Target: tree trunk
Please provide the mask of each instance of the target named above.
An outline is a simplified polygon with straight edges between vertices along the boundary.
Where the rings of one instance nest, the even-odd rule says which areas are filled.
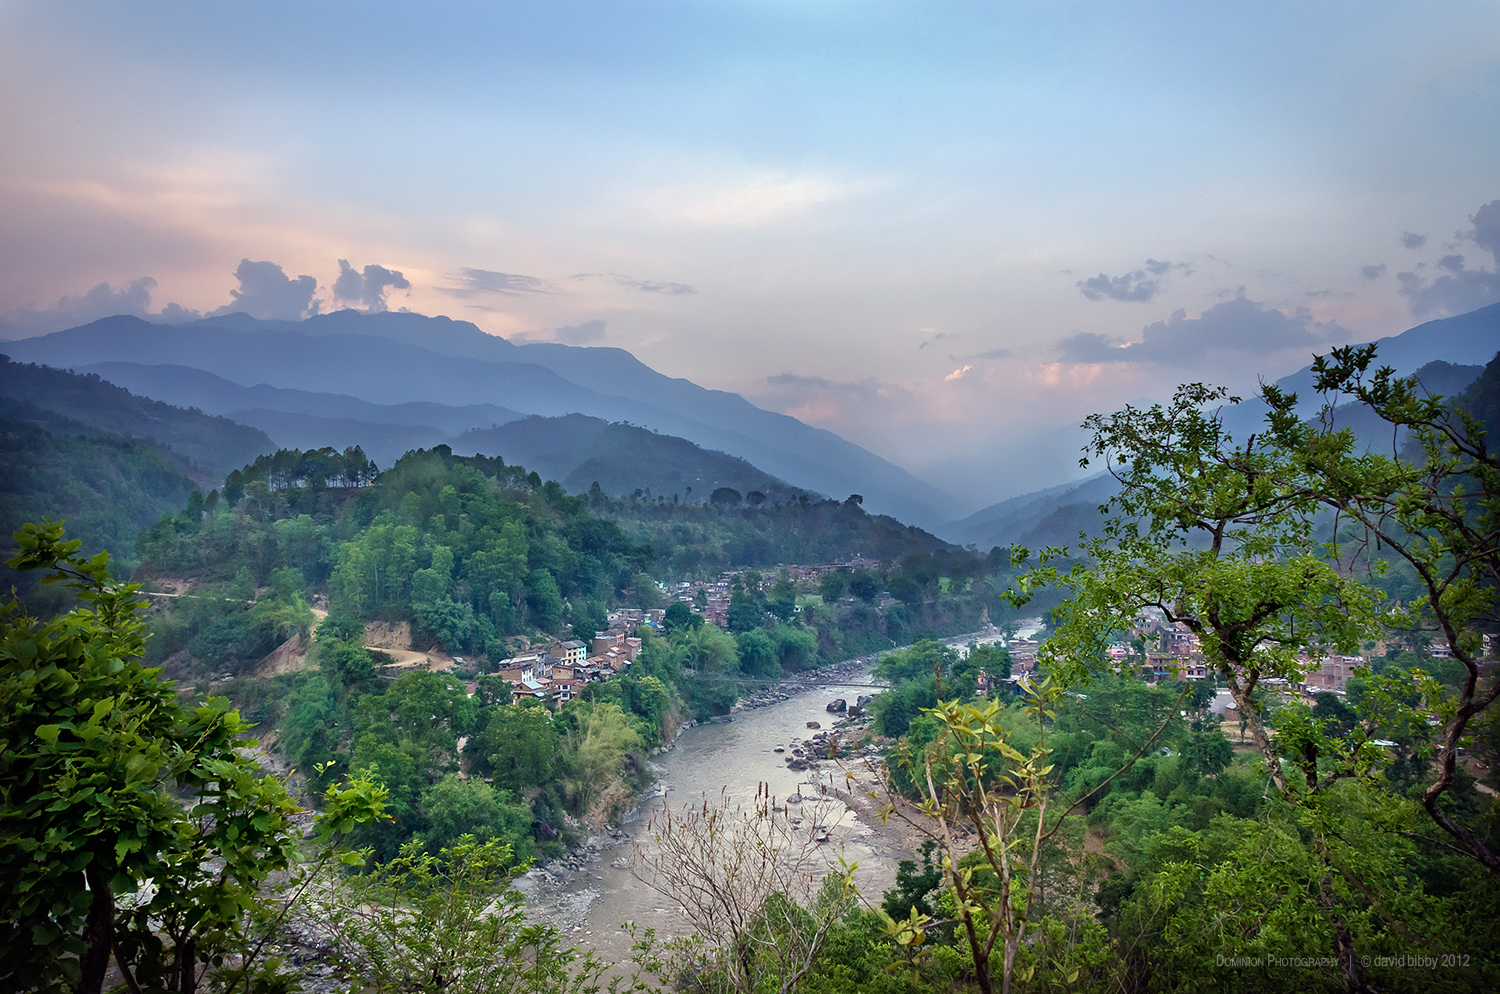
[[[196,966],[196,940],[189,936],[181,945],[179,949],[179,961],[178,965],[180,981],[179,991],[183,994],[196,994],[198,977]]]
[[[1248,686],[1241,683],[1231,663],[1227,661],[1219,663],[1219,668],[1240,712],[1242,723],[1242,740],[1247,727],[1252,740],[1267,762],[1270,775],[1283,795],[1289,795],[1289,786],[1281,767],[1279,754],[1267,735],[1251,696],[1254,685],[1254,680]]]
[[[85,948],[80,957],[80,980],[77,989],[78,994],[100,994],[110,959],[114,933],[115,904],[108,880],[96,861],[85,870],[85,877],[91,893],[91,901],[83,936]]]

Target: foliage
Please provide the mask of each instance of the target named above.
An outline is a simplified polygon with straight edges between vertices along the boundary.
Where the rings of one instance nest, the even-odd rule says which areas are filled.
[[[616,526],[589,516],[582,502],[498,459],[456,457],[444,446],[410,453],[380,477],[378,485],[333,487],[333,483],[368,483],[369,469],[356,451],[343,454],[281,452],[246,470],[234,483],[245,492],[231,507],[228,499],[184,524],[161,521],[142,538],[147,567],[156,573],[227,582],[245,567],[254,583],[266,583],[277,568],[296,568],[308,586],[327,586],[334,611],[362,618],[393,611],[414,621],[417,631],[452,652],[505,654],[501,638],[525,631],[557,632],[576,613],[595,618],[597,601],[618,599],[650,560],[650,551],[628,541]],[[306,465],[312,455],[327,463],[315,472]]]
[[[258,429],[225,418],[171,405],[129,392],[93,374],[84,375],[36,364],[15,363],[0,355],[0,395],[14,416],[36,422],[56,434],[123,439],[127,444],[140,443],[158,454],[169,466],[205,487],[213,487],[228,469],[273,448],[270,439]]]
[[[1443,799],[1455,782],[1458,757],[1474,720],[1485,714],[1500,695],[1500,684],[1481,685],[1481,628],[1494,631],[1500,620],[1500,455],[1489,449],[1487,424],[1472,410],[1493,411],[1500,356],[1493,360],[1469,401],[1455,406],[1427,393],[1414,377],[1398,378],[1388,366],[1370,373],[1375,346],[1340,348],[1314,362],[1317,390],[1334,400],[1345,392],[1409,438],[1403,459],[1377,451],[1357,452],[1351,432],[1295,416],[1295,397],[1267,388],[1274,438],[1297,459],[1296,470],[1283,485],[1302,484],[1305,493],[1358,526],[1342,549],[1335,538],[1334,552],[1351,559],[1381,551],[1400,561],[1415,579],[1414,595],[1393,606],[1384,620],[1403,629],[1428,629],[1446,642],[1462,669],[1458,687],[1451,690],[1436,679],[1419,680],[1421,710],[1439,717],[1443,735],[1433,750],[1439,774],[1423,791],[1421,805],[1430,818],[1493,874],[1500,875],[1500,851],[1444,810]]]
[[[318,904],[318,917],[327,940],[336,945],[344,973],[362,990],[391,994],[417,991],[480,994],[491,992],[551,992],[573,994],[599,990],[605,967],[592,953],[580,957],[576,949],[566,948],[555,927],[525,921],[522,896],[510,887],[511,878],[526,865],[515,861],[509,846],[496,840],[481,842],[465,835],[435,855],[410,842],[396,858],[366,874],[327,876]]]
[[[269,876],[288,870],[298,859],[298,838],[289,818],[298,809],[279,780],[261,774],[241,752],[248,727],[224,698],[210,698],[193,708],[181,704],[173,687],[140,663],[144,635],[136,586],[110,580],[107,553],[85,559],[56,523],[19,531],[13,568],[46,570],[42,583],[69,586],[84,606],[46,623],[27,617],[13,599],[0,606],[0,729],[0,777],[4,800],[0,818],[0,976],[17,989],[99,991],[112,955],[120,971],[173,990],[192,991],[203,967],[237,946]],[[380,802],[373,792],[355,786],[327,829],[346,833],[355,821],[372,817]],[[123,908],[116,899],[131,892],[141,895]]]
[[[1252,438],[1241,447],[1227,433],[1211,407],[1227,397],[1221,389],[1190,385],[1179,388],[1170,405],[1092,417],[1084,425],[1094,433],[1083,462],[1102,457],[1121,482],[1102,536],[1082,542],[1083,559],[1073,559],[1065,571],[1055,565],[1063,551],[1046,550],[1020,584],[1023,593],[1044,586],[1068,587],[1074,595],[1051,612],[1057,626],[1037,657],[1060,680],[1071,683],[1122,664],[1106,653],[1112,642],[1129,633],[1147,609],[1197,635],[1204,658],[1229,689],[1280,790],[1290,790],[1279,750],[1265,731],[1265,717],[1254,692],[1262,679],[1300,681],[1309,660],[1333,651],[1352,651],[1374,630],[1374,606],[1368,589],[1347,577],[1312,551],[1311,514],[1316,505],[1303,475],[1283,451]]]
[[[618,704],[612,702],[572,701],[565,706],[558,719],[568,726],[564,751],[567,789],[571,793],[574,811],[591,812],[603,801],[612,819],[631,803],[645,775],[645,765],[639,756],[643,743],[632,723]]]
[[[6,468],[0,480],[0,534],[10,535],[26,522],[40,520],[44,515],[66,521],[72,534],[90,547],[111,550],[113,575],[124,579],[137,564],[136,537],[142,529],[181,508],[196,485],[164,462],[160,455],[138,442],[87,430],[85,426],[52,424],[53,432],[34,423],[12,402],[0,398],[0,464]],[[0,586],[18,585],[37,610],[61,607],[54,595],[45,605],[35,599],[40,593],[30,576],[0,568]]]
[[[1051,739],[1068,797],[1110,776],[1115,788],[1096,795],[1089,822],[1108,831],[1105,848],[1120,870],[1096,895],[1128,972],[1162,989],[1459,989],[1493,985],[1487,949],[1495,921],[1472,867],[1495,868],[1487,840],[1493,803],[1475,793],[1456,763],[1458,749],[1495,699],[1477,667],[1478,631],[1495,623],[1495,469],[1478,422],[1384,370],[1367,377],[1370,350],[1339,350],[1314,364],[1322,391],[1346,390],[1412,439],[1404,458],[1362,450],[1326,416],[1300,419],[1294,398],[1268,389],[1269,431],[1237,444],[1211,409],[1224,392],[1198,386],[1181,387],[1171,405],[1092,418],[1089,458],[1104,457],[1123,485],[1104,533],[1063,569],[1058,550],[1048,550],[1022,582],[1023,594],[1047,583],[1069,587],[1074,596],[1051,613],[1057,627],[1039,654],[1052,675],[1087,690],[1088,708],[1129,718],[1133,704],[1099,674],[1134,669],[1130,653],[1109,653],[1147,611],[1188,628],[1235,701],[1262,761],[1247,769],[1201,713],[1162,739],[1171,746],[1115,774],[1124,744],[1070,727],[1063,707]],[[1349,704],[1324,696],[1311,706],[1285,693],[1324,652],[1353,650],[1378,634],[1380,624],[1426,627],[1454,646],[1456,662],[1431,666],[1413,657],[1387,659],[1350,683]],[[1395,558],[1402,571],[1394,605],[1364,582],[1382,579],[1377,547]],[[1445,974],[1411,963],[1417,948],[1449,967]]]
[[[889,780],[887,816],[901,817],[941,848],[947,923],[955,926],[974,984],[986,994],[996,988],[994,956],[999,955],[999,989],[1008,993],[1015,982],[1028,983],[1039,967],[1017,960],[1029,930],[1037,927],[1046,879],[1044,860],[1049,843],[1087,798],[1061,799],[1056,816],[1048,822],[1048,809],[1056,800],[1055,766],[1046,736],[1047,725],[1056,718],[1063,691],[1048,680],[1023,686],[1029,699],[1024,712],[1037,733],[1025,754],[1013,744],[1013,734],[999,701],[968,703],[941,701],[928,712],[938,721],[939,737],[918,757],[904,743],[891,765],[906,768],[908,778],[920,784],[919,819],[900,803]],[[922,947],[930,929],[946,923],[935,914],[926,912],[913,900],[904,919],[887,918],[887,931],[902,947]],[[1165,729],[1163,722],[1114,775],[1127,771]],[[1108,785],[1108,780],[1089,791],[1094,794]]]

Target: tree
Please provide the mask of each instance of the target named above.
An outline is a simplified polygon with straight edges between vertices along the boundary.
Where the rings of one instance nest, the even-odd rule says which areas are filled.
[[[676,947],[679,967],[697,964],[695,980],[707,988],[744,992],[775,990],[785,994],[794,991],[814,966],[828,932],[853,904],[855,866],[827,858],[822,847],[843,805],[810,800],[802,804],[798,826],[762,783],[748,809],[734,804],[725,794],[676,811],[664,809],[651,818],[645,842],[633,849],[632,870],[636,878],[680,906],[695,929],[695,936]]]
[[[182,705],[173,686],[140,663],[144,640],[139,587],[110,580],[107,552],[85,559],[58,524],[48,522],[18,531],[12,569],[48,571],[42,582],[70,587],[83,606],[45,623],[27,617],[13,598],[0,605],[0,890],[0,982],[17,989],[99,991],[112,958],[132,986],[139,982],[183,992],[195,991],[204,967],[237,946],[269,876],[289,869],[299,858],[298,834],[290,819],[298,809],[279,780],[261,774],[245,755],[248,726],[223,698],[209,698],[196,708]],[[367,785],[352,792],[335,816],[343,833],[380,809],[379,794]],[[115,901],[126,891],[148,895],[127,913]]]
[[[1332,651],[1352,652],[1373,631],[1375,615],[1371,591],[1316,554],[1312,540],[1313,513],[1318,505],[1307,471],[1282,448],[1254,437],[1238,444],[1224,428],[1216,404],[1229,399],[1225,390],[1196,384],[1179,387],[1169,405],[1091,416],[1084,424],[1093,434],[1082,463],[1101,458],[1121,484],[1101,537],[1086,541],[1066,574],[1049,565],[1057,550],[1042,554],[1042,565],[1021,579],[1024,590],[1043,584],[1073,588],[1074,596],[1051,611],[1056,629],[1039,650],[1039,661],[1066,683],[1087,678],[1089,672],[1118,666],[1105,651],[1113,640],[1132,631],[1143,611],[1153,611],[1197,635],[1205,661],[1224,680],[1281,796],[1318,793],[1376,760],[1376,748],[1356,744],[1349,761],[1329,766],[1323,740],[1309,723],[1283,726],[1274,741],[1267,733],[1263,702],[1255,693],[1264,677],[1300,683],[1310,660]],[[1323,867],[1319,926],[1334,945],[1339,968],[1352,985],[1362,983],[1348,923],[1354,909],[1334,888],[1334,850],[1321,842],[1313,861]]]
[[[545,783],[550,776],[557,756],[559,737],[552,725],[551,716],[544,707],[532,702],[518,705],[504,704],[490,709],[482,731],[468,741],[466,751],[479,770],[492,774],[495,786],[506,789],[520,796]]]
[[[885,580],[880,574],[868,569],[861,569],[851,575],[848,582],[849,593],[867,603],[873,603],[881,591]]]
[[[741,672],[754,677],[774,677],[782,675],[776,656],[776,645],[764,629],[758,627],[739,633],[735,638]]]
[[[1044,845],[1061,830],[1067,819],[1153,748],[1175,711],[1145,737],[1135,752],[1115,772],[1077,798],[1058,797],[1046,732],[1064,692],[1049,680],[1022,686],[1029,698],[1025,711],[1038,730],[1034,745],[1024,754],[1012,744],[1014,730],[1006,728],[999,702],[942,701],[924,712],[937,720],[940,735],[918,756],[903,742],[891,764],[920,786],[919,820],[900,800],[887,770],[885,817],[900,817],[940,848],[942,876],[950,897],[948,924],[957,925],[980,991],[989,994],[996,989],[992,956],[1000,954],[1000,990],[1008,994],[1017,978],[1029,983],[1036,967],[1018,968],[1018,956],[1029,931],[1039,931],[1047,925],[1034,912],[1042,897]],[[923,945],[929,930],[945,922],[913,904],[904,920],[886,917],[887,932],[902,949]],[[1079,972],[1064,965],[1058,986],[1072,985]]]
[[[732,632],[740,633],[749,631],[760,626],[766,613],[763,606],[756,597],[737,588],[731,594],[730,603],[726,612],[726,627]]]
[[[1316,360],[1321,387],[1349,385],[1393,424],[1407,424],[1423,449],[1417,462],[1355,452],[1353,433],[1295,415],[1295,398],[1267,389],[1269,430],[1238,443],[1225,430],[1215,408],[1226,392],[1196,384],[1179,388],[1170,405],[1089,418],[1093,437],[1085,458],[1104,458],[1122,487],[1100,538],[1084,541],[1066,573],[1054,567],[1059,550],[1049,550],[1020,583],[1028,591],[1041,583],[1071,586],[1075,595],[1051,612],[1057,629],[1038,655],[1053,675],[1070,683],[1123,665],[1105,651],[1147,611],[1196,633],[1205,659],[1228,687],[1277,793],[1267,800],[1266,840],[1207,866],[1190,853],[1164,863],[1157,885],[1207,896],[1194,912],[1170,896],[1153,906],[1187,927],[1167,929],[1161,969],[1168,970],[1190,935],[1211,936],[1218,911],[1251,894],[1282,894],[1276,914],[1253,912],[1230,926],[1244,949],[1321,952],[1329,982],[1360,991],[1372,983],[1365,951],[1400,942],[1467,943],[1485,931],[1470,928],[1463,911],[1413,879],[1434,857],[1417,855],[1412,842],[1435,843],[1412,830],[1415,806],[1390,791],[1378,771],[1390,761],[1374,741],[1411,728],[1417,743],[1430,738],[1409,674],[1367,679],[1357,725],[1288,700],[1266,685],[1274,677],[1297,685],[1319,655],[1357,650],[1382,621],[1425,616],[1472,649],[1478,641],[1465,627],[1493,610],[1493,574],[1484,559],[1494,543],[1493,508],[1494,474],[1471,423],[1380,373],[1365,387],[1358,362]],[[1379,563],[1356,571],[1340,529],[1349,517],[1427,578],[1427,594],[1394,614],[1360,578],[1379,575]],[[1493,701],[1493,690],[1478,691],[1477,668],[1456,701],[1419,673],[1417,686],[1443,725],[1446,744]],[[1460,813],[1438,801],[1448,789],[1441,774],[1422,797],[1433,821],[1494,873],[1493,856]],[[1330,507],[1339,512],[1332,543],[1320,549],[1313,536]],[[1221,748],[1197,759],[1210,769],[1224,760]],[[1275,738],[1266,732],[1274,706]]]
[[[1188,629],[1198,638],[1206,662],[1226,683],[1280,791],[1293,789],[1281,761],[1283,750],[1266,734],[1264,714],[1253,693],[1265,677],[1300,681],[1310,661],[1332,651],[1353,651],[1374,629],[1374,608],[1370,591],[1314,553],[1311,514],[1318,505],[1297,465],[1273,444],[1236,443],[1224,428],[1215,406],[1228,397],[1224,390],[1195,384],[1178,388],[1170,404],[1089,417],[1084,426],[1093,432],[1082,465],[1101,458],[1122,486],[1109,505],[1103,536],[1084,541],[1065,572],[1058,567],[1067,550],[1046,550],[1019,583],[1024,593],[1048,586],[1073,589],[1075,595],[1051,611],[1057,628],[1038,651],[1039,662],[1066,684],[1118,665],[1106,651],[1112,642],[1130,633],[1147,610]],[[1320,784],[1316,760],[1296,756],[1309,789]],[[1029,552],[1019,549],[1016,562],[1025,563]]]
[[[1264,392],[1274,439],[1296,461],[1280,483],[1299,491],[1359,526],[1349,539],[1334,531],[1346,559],[1387,553],[1417,577],[1418,594],[1399,605],[1390,620],[1403,629],[1432,631],[1441,636],[1464,669],[1455,695],[1430,678],[1420,683],[1423,708],[1442,720],[1442,733],[1436,748],[1438,775],[1423,791],[1420,803],[1432,821],[1493,874],[1500,875],[1500,852],[1444,810],[1444,797],[1454,785],[1458,756],[1473,723],[1491,710],[1500,692],[1500,682],[1482,683],[1479,661],[1482,655],[1481,626],[1494,630],[1500,599],[1500,454],[1489,448],[1486,423],[1477,414],[1425,391],[1415,377],[1398,378],[1389,366],[1369,371],[1377,350],[1371,346],[1339,348],[1314,360],[1316,388],[1328,401],[1318,418],[1305,420],[1295,414],[1297,398],[1269,386]],[[1352,431],[1334,428],[1331,416],[1339,398],[1348,394],[1408,439],[1402,455],[1360,451]],[[1500,366],[1498,355],[1479,382],[1475,407],[1493,412]]]
[[[544,631],[554,631],[561,625],[563,606],[562,597],[556,582],[551,572],[544,569],[532,570],[526,581],[527,592],[527,604],[531,611],[531,622]]]
[[[510,846],[520,862],[529,862],[533,855],[532,814],[524,805],[512,803],[507,792],[496,789],[478,778],[461,779],[450,773],[424,794],[421,805],[428,827],[422,838],[428,850],[441,850],[460,843],[464,835],[481,842],[496,838]]]
[[[527,923],[523,911],[523,897],[510,886],[514,875],[526,866],[514,860],[510,847],[497,839],[478,843],[470,836],[433,855],[411,842],[390,862],[362,875],[328,875],[318,908],[323,932],[336,945],[346,970],[360,989],[386,994],[428,991],[475,994],[505,991],[544,991],[573,994],[599,990],[604,967],[592,953],[579,958],[576,949],[568,949],[554,926]]]
[[[364,643],[364,626],[354,618],[332,614],[319,625],[316,635],[316,658],[329,686],[341,692],[357,687],[372,678],[375,672],[374,660]]]
[[[964,661],[967,667],[976,670],[983,669],[989,676],[993,682],[1008,680],[1012,673],[1012,661],[1008,649],[991,645],[972,646]]]
[[[782,570],[776,581],[772,586],[768,594],[767,609],[777,617],[783,621],[789,620],[796,610],[796,589],[786,570]]]
[[[615,808],[626,803],[631,793],[621,777],[627,755],[639,752],[642,745],[639,735],[618,704],[611,702],[573,701],[567,705],[571,728],[564,738],[563,762],[569,768],[573,807],[579,815],[593,814],[598,807],[612,816]]]
[[[664,598],[662,591],[655,578],[650,573],[638,573],[633,579],[631,591],[634,605],[643,610],[647,610],[659,608]]]
[[[476,695],[483,715],[483,710],[498,705],[508,705],[513,701],[512,684],[497,674],[481,674],[476,679]]]
[[[701,627],[704,621],[702,616],[693,612],[686,603],[675,601],[666,609],[663,622],[669,633],[674,631]]]

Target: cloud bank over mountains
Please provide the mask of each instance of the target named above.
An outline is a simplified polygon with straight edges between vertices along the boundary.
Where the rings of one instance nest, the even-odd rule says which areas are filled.
[[[1417,270],[1397,272],[1399,292],[1408,299],[1412,314],[1417,317],[1440,316],[1464,313],[1500,300],[1500,240],[1500,198],[1483,205],[1470,217],[1471,229],[1456,236],[1454,246],[1468,242],[1491,254],[1497,270],[1469,269],[1464,254],[1453,252],[1443,255],[1436,264],[1436,269],[1442,274],[1431,280]],[[1402,244],[1410,250],[1425,246],[1425,237],[1407,232],[1402,234]],[[1427,269],[1424,264],[1415,269]]]
[[[1368,319],[1375,308],[1355,292],[1378,298],[1402,320],[1465,313],[1500,299],[1500,199],[1453,215],[1469,222],[1449,238],[1428,237],[1389,224],[1381,234],[1393,258],[1348,257],[1342,284],[1236,261],[1217,243],[1168,254],[1131,249],[1115,258],[1144,260],[1085,277],[1073,258],[1036,272],[1051,280],[1058,308],[1041,313],[1009,312],[1000,296],[980,318],[949,307],[943,286],[927,290],[935,314],[893,305],[878,293],[859,315],[867,336],[851,347],[823,330],[851,320],[848,299],[820,286],[764,289],[786,300],[776,319],[740,341],[728,341],[721,316],[736,302],[728,273],[701,277],[690,283],[632,277],[630,264],[584,271],[520,259],[491,268],[361,265],[336,257],[336,276],[324,284],[318,267],[243,258],[200,310],[161,300],[166,281],[147,276],[63,296],[50,308],[24,307],[0,316],[0,337],[40,335],[120,313],[167,324],[238,312],[265,319],[295,320],[349,306],[368,313],[419,308],[429,313],[473,307],[483,328],[516,343],[623,347],[666,374],[741,393],[756,403],[832,431],[945,487],[973,477],[999,497],[1016,484],[1015,466],[1027,466],[1026,484],[1060,482],[1077,464],[1067,435],[1086,415],[1145,398],[1163,399],[1179,380],[1206,380],[1240,391],[1253,389],[1256,375],[1284,375],[1333,345],[1373,339],[1389,330]],[[654,355],[642,345],[659,301],[696,318],[696,340],[670,327],[653,340],[668,343]],[[704,342],[725,353],[710,367],[696,367],[681,357]],[[868,359],[899,333],[900,357],[882,363]],[[758,344],[757,362],[777,364],[768,370],[741,362],[746,340]]]
[[[170,302],[153,311],[151,298],[159,283],[153,276],[140,277],[118,287],[104,281],[82,294],[63,296],[53,308],[22,307],[0,316],[0,339],[26,338],[82,325],[121,313],[157,323],[178,324],[240,312],[261,320],[297,321],[340,307],[352,307],[372,314],[388,311],[391,291],[409,291],[413,284],[401,271],[370,263],[358,271],[345,259],[338,259],[339,274],[323,297],[316,277],[306,274],[290,277],[280,264],[243,258],[233,274],[238,286],[229,290],[230,302],[205,312]],[[550,282],[535,277],[466,268],[454,276],[459,285],[439,288],[443,293],[460,298],[487,295],[546,294],[556,292]],[[605,338],[605,321],[595,319],[510,337],[518,343],[550,341],[573,345],[597,343]],[[570,279],[604,279],[642,292],[674,295],[696,293],[687,285],[637,280],[616,274],[584,274]]]
[[[398,271],[393,271],[379,265],[371,264],[365,266],[362,273],[357,271],[344,259],[339,259],[340,274],[332,286],[334,301],[360,305],[365,310],[373,313],[387,310],[386,296],[392,290],[409,290],[412,284]]]
[[[257,319],[294,321],[320,313],[325,302],[317,298],[318,280],[311,275],[287,276],[280,264],[244,258],[233,273],[239,287],[230,289],[230,302],[205,313],[170,301],[157,311],[151,310],[151,299],[158,280],[149,276],[138,278],[116,289],[106,282],[78,296],[63,296],[53,308],[22,307],[0,316],[0,338],[15,339],[66,329],[122,313],[158,323],[177,324],[234,313],[245,313]],[[363,275],[353,270],[345,260],[338,260],[342,271],[333,289],[333,300],[360,304],[368,311],[385,311],[385,295],[390,288],[405,289],[410,285],[400,273],[377,266],[366,266]]]
[[[1151,363],[1175,367],[1194,367],[1220,352],[1261,357],[1292,349],[1307,351],[1348,340],[1352,332],[1335,324],[1319,324],[1306,309],[1290,313],[1248,299],[1242,293],[1190,319],[1184,309],[1177,309],[1168,319],[1145,326],[1138,339],[1124,341],[1093,333],[1078,333],[1063,339],[1058,346],[1062,363]]]

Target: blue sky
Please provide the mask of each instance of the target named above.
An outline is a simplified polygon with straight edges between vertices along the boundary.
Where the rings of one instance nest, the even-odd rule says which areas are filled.
[[[1500,198],[1500,10],[1494,3],[874,3],[808,2],[365,4],[0,2],[0,217],[0,334],[16,338],[121,310],[178,317],[231,305],[277,313],[309,306],[389,306],[470,319],[492,334],[625,347],[659,370],[745,395],[838,432],[945,486],[997,497],[1053,482],[1074,463],[1081,416],[1203,377],[1243,388],[1304,365],[1312,348],[1395,333],[1420,321],[1500,298],[1486,205]],[[245,258],[316,283],[241,285]]]

